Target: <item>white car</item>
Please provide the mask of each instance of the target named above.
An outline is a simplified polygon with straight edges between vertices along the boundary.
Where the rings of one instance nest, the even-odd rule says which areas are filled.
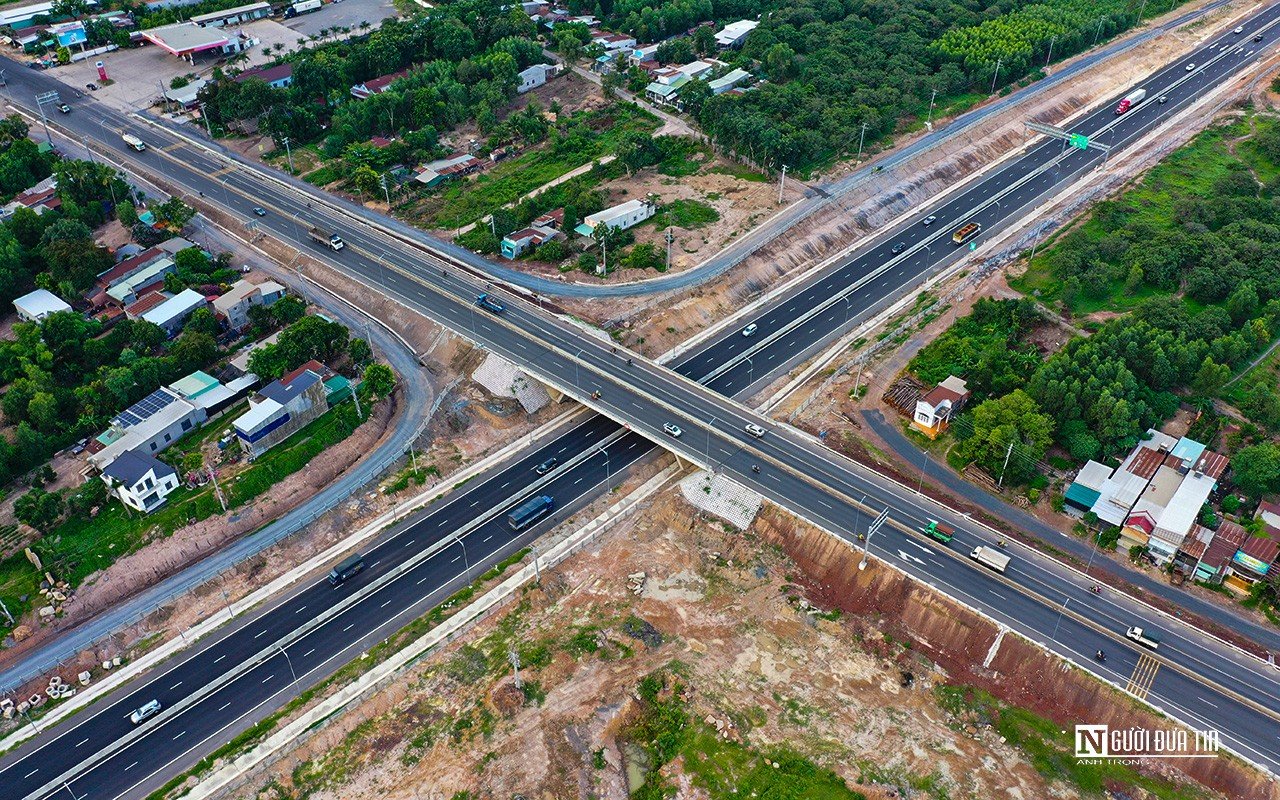
[[[682,429],[678,426],[672,423],[664,423],[663,427],[663,431],[674,438],[680,438],[682,434]]]
[[[742,336],[747,337],[751,337],[756,333],[758,329],[757,324],[751,323],[742,330]]]
[[[129,717],[130,721],[135,725],[139,724],[159,712],[162,707],[160,701],[153,699],[132,712]]]
[[[1233,33],[1237,35],[1242,34],[1244,30],[1243,27],[1238,27],[1234,29]]]
[[[1192,63],[1186,67],[1186,71],[1189,72],[1193,71],[1196,67],[1196,64]]]
[[[933,224],[937,219],[936,215],[929,215],[924,219],[922,224],[925,226],[929,226]]]
[[[744,428],[747,433],[756,438],[762,438],[765,434],[765,429],[753,423],[748,423]]]

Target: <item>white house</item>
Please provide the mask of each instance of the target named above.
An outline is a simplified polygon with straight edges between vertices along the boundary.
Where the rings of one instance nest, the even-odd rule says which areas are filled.
[[[518,73],[520,83],[517,89],[518,93],[525,93],[545,84],[548,78],[556,74],[557,69],[556,65],[542,64],[536,64]]]
[[[732,89],[751,76],[749,72],[736,68],[723,76],[707,83],[714,95],[720,95]]]
[[[748,34],[758,26],[759,22],[751,20],[742,20],[729,24],[714,36],[717,44],[722,50],[741,46]]]
[[[955,376],[950,376],[917,401],[912,421],[913,426],[931,438],[935,438],[946,429],[952,416],[964,406],[970,395],[965,381]]]
[[[175,469],[150,455],[133,451],[123,452],[103,470],[101,476],[111,493],[129,507],[148,514],[163,504],[171,492],[178,488],[179,480]]]
[[[13,302],[19,316],[23,321],[32,322],[37,322],[54,313],[72,310],[71,306],[52,293],[44,289],[37,289],[32,292],[15,299]]]
[[[624,230],[652,217],[656,212],[657,208],[655,204],[647,200],[631,200],[624,203],[587,216],[574,231],[584,236],[591,236],[595,228],[600,225],[619,230]]]
[[[200,293],[191,289],[186,289],[178,294],[143,314],[141,318],[162,328],[170,338],[176,335],[186,320],[194,311],[207,305],[207,299]]]

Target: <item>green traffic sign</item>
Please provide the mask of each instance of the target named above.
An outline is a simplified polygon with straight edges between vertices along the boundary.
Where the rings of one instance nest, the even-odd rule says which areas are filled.
[[[976,250],[976,242],[970,242],[969,247],[970,251],[972,251]]]
[[[1083,150],[1087,150],[1089,140],[1087,136],[1080,134],[1069,134],[1069,144],[1074,147]]]

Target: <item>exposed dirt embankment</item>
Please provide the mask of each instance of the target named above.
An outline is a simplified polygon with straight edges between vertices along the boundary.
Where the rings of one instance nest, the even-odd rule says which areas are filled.
[[[916,649],[927,654],[956,683],[977,686],[1010,703],[1034,711],[1067,729],[1075,724],[1107,724],[1117,727],[1169,728],[1170,723],[1134,701],[1019,637],[1004,635],[989,668],[982,666],[1001,631],[992,621],[873,560],[864,572],[857,569],[862,554],[835,538],[775,511],[766,511],[755,527],[764,539],[782,548],[798,565],[810,583],[809,594],[817,602],[834,606],[860,617],[878,615],[881,628],[912,640]],[[1225,755],[1218,758],[1148,762],[1165,777],[1179,774],[1233,798],[1280,798],[1280,789],[1262,774]]]

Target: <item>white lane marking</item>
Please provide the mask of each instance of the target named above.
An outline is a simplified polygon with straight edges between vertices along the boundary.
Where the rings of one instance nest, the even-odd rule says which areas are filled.
[[[28,778],[35,774],[39,771],[39,768],[37,768],[23,776],[23,780],[24,779]]]
[[[473,508],[477,506],[479,502],[481,501],[477,500],[472,503],[471,503],[469,507]]]
[[[175,741],[185,735],[186,731],[184,730],[173,737],[174,742]]]
[[[231,705],[230,701],[229,700],[228,702],[221,706],[218,710],[220,712],[226,709]]]
[[[268,631],[269,630],[265,629],[256,634],[253,638],[255,639],[259,638],[267,633]]]
[[[226,654],[224,654],[215,659],[213,663],[217,663],[226,658]]]
[[[170,687],[170,691],[177,689],[181,684],[182,686],[182,681],[179,681],[172,686]]]
[[[1214,703],[1206,699],[1202,698],[1197,698],[1199,699],[1206,704],[1212,706],[1210,707],[1218,708],[1217,704]]]
[[[295,613],[300,613],[305,610],[307,606],[305,605],[302,606],[295,610]]]
[[[493,534],[491,534],[481,541],[483,542],[481,543],[485,543],[487,542],[493,538]]]
[[[137,766],[138,762],[136,761],[124,768],[125,772],[134,767]]]
[[[1002,600],[1004,600],[1004,596],[998,593],[993,590],[988,590],[989,593],[994,596]]]
[[[910,544],[918,548],[924,552],[931,555],[933,554],[933,551],[929,548],[914,541],[910,539],[905,540]]]
[[[454,563],[461,559],[461,556],[456,556],[455,558],[451,560],[451,563]]]
[[[86,738],[81,741],[74,746],[78,748],[89,741],[89,740],[90,739]]]
[[[302,658],[305,658],[309,656],[315,652],[315,648],[312,648],[302,655]]]
[[[378,561],[374,561],[370,566],[370,569],[377,566],[380,562],[380,558]]]
[[[427,576],[425,576],[415,583],[417,584],[415,585],[420,585],[427,580]]]
[[[274,677],[274,675],[272,674],[263,679],[262,682],[264,684],[268,681]]]
[[[409,540],[404,543],[404,546],[409,546],[415,543],[416,540]]]
[[[393,598],[389,599],[382,604],[381,603],[380,608],[384,608],[391,603]]]
[[[826,508],[830,510],[834,510],[834,507],[822,500],[818,500],[819,503]]]
[[[354,623],[347,625],[343,630],[343,632],[347,632],[348,631],[354,627]]]
[[[507,481],[509,482],[503,484],[500,488],[501,489],[505,489],[510,485],[510,481]]]
[[[439,523],[437,527],[441,527],[445,526],[448,522],[448,520],[446,519],[442,519]]]
[[[563,453],[567,450],[567,446],[566,446],[557,451],[557,455]]]

